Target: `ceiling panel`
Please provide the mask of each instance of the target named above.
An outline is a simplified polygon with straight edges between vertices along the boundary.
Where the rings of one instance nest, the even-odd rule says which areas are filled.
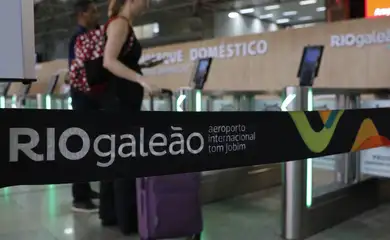
[[[284,18],[289,18],[289,24],[296,24],[305,23],[313,21],[325,21],[325,13],[316,11],[320,7],[324,7],[324,0],[319,0],[314,4],[301,6],[297,0],[151,0],[151,7],[147,14],[137,19],[136,25],[162,21],[171,22],[184,21],[189,18],[201,18],[212,15],[216,12],[226,12],[227,15],[230,11],[239,12],[240,9],[249,8],[254,8],[253,12],[245,14],[251,17],[259,18],[271,13],[273,15],[265,21],[277,22]],[[37,40],[67,37],[76,24],[76,20],[73,14],[73,0],[41,0],[35,6],[35,28]],[[96,0],[101,14],[101,22],[106,21],[107,5],[107,0]],[[269,5],[279,4],[277,9],[269,9]],[[292,11],[296,11],[296,15],[283,16]],[[306,20],[302,21],[302,17],[307,17]],[[310,16],[313,20],[308,19]]]
[[[283,25],[292,25],[305,23],[312,22],[318,22],[326,20],[325,8],[325,0],[306,0],[304,1],[285,1],[279,4],[268,4],[260,6],[254,6],[247,5],[242,8],[237,8],[231,11],[241,12],[241,14],[261,19]]]

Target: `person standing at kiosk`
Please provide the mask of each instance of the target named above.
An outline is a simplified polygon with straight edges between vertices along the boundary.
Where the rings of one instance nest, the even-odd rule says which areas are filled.
[[[89,30],[96,28],[98,25],[98,9],[92,0],[78,0],[75,4],[75,13],[77,17],[78,26],[76,31],[70,40],[69,47],[69,53],[68,58],[70,66],[75,57],[75,43],[78,36],[85,33]],[[72,185],[73,203],[72,210],[76,212],[94,213],[98,212],[98,208],[91,200],[100,197],[98,193],[93,191],[89,183],[75,183]],[[75,110],[86,111],[99,109],[99,104],[93,100],[86,94],[75,89],[71,88],[70,90],[70,94],[72,98],[72,108]]]
[[[113,110],[118,109],[123,110],[129,113],[135,113],[141,111],[144,92],[152,93],[161,92],[159,88],[145,82],[141,69],[148,67],[153,67],[163,62],[163,60],[152,59],[140,65],[139,62],[142,52],[142,47],[135,34],[132,26],[134,18],[140,15],[148,8],[149,0],[110,0],[108,12],[109,20],[106,31],[106,41],[103,58],[103,66],[108,72],[108,80],[106,92],[106,96],[102,103],[103,110]],[[132,177],[124,179],[117,179],[113,181],[102,181],[100,185],[100,206],[99,213],[103,226],[107,226],[118,225],[122,233],[125,235],[138,232],[137,206],[136,179]]]

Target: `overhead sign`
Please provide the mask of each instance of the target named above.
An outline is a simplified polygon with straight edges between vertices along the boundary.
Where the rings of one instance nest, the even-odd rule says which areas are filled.
[[[365,0],[365,17],[368,18],[374,18],[381,17],[390,16],[390,1],[388,0]]]
[[[246,42],[226,43],[228,44],[223,43],[216,45],[206,47],[192,48],[186,52],[181,49],[166,52],[146,53],[142,55],[141,62],[146,61],[152,58],[165,59],[164,64],[175,64],[190,61],[195,61],[199,59],[206,58],[219,58],[226,59],[236,57],[244,56],[249,56],[262,55],[266,53],[268,49],[268,45],[267,41],[263,40],[254,40]]]
[[[155,58],[159,60],[164,58],[164,64],[159,67],[146,69],[142,71],[146,76],[170,74],[176,74],[189,72],[192,66],[190,63],[202,58],[213,58],[226,59],[238,57],[253,56],[266,54],[268,50],[268,43],[264,40],[251,40],[253,41],[230,43],[221,43],[218,45],[214,45],[205,47],[191,48],[187,50],[179,49],[162,52],[152,52],[143,54],[140,60],[142,62]]]
[[[377,148],[361,151],[360,155],[361,163],[361,172],[369,175],[383,177],[390,177],[390,147],[381,147]],[[390,100],[372,100],[370,101],[363,101],[361,107],[366,109],[373,108],[390,108]]]
[[[367,45],[380,44],[390,43],[390,29],[386,29],[388,30],[380,31],[373,31],[369,33],[357,34],[350,33],[337,35],[331,35],[330,40],[330,46],[333,47],[351,47],[353,46],[361,48]]]

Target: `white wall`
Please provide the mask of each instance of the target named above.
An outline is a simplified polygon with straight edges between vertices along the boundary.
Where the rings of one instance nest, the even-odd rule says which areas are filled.
[[[259,33],[278,30],[277,24],[271,24],[265,23],[259,19],[249,17],[240,15],[236,18],[228,18],[228,12],[221,12],[215,14],[214,19],[214,37],[232,36],[236,36],[250,34]]]

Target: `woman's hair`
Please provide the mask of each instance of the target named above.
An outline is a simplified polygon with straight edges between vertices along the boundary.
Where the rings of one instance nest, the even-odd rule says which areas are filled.
[[[113,17],[117,16],[120,12],[123,6],[126,2],[128,0],[107,0],[109,1],[108,8],[108,17]]]

